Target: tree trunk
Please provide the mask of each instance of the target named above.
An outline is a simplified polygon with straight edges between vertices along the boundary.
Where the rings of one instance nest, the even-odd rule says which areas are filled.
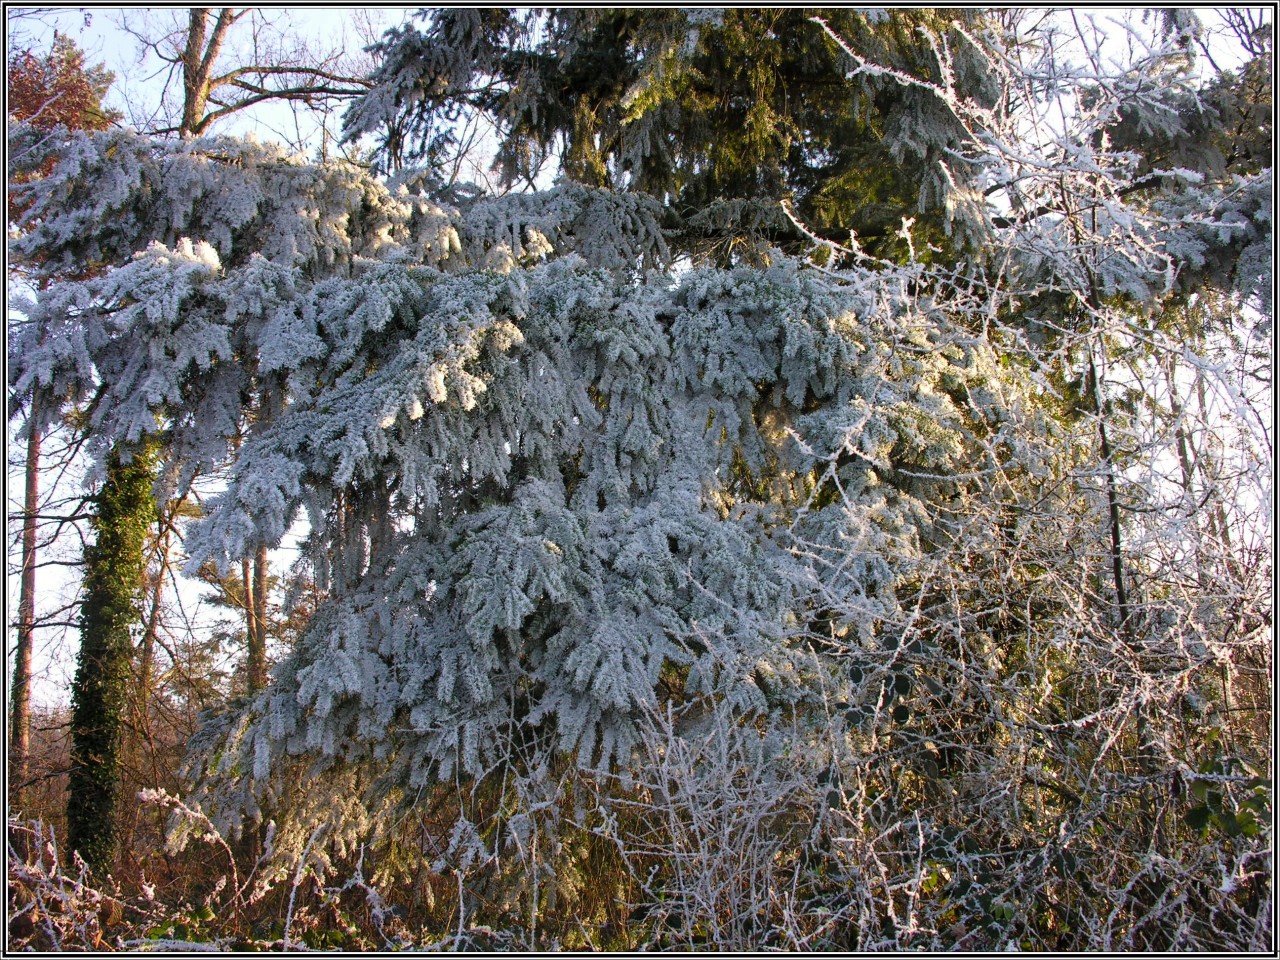
[[[34,620],[35,567],[36,561],[36,515],[38,507],[38,475],[41,438],[33,407],[27,446],[21,564],[21,575],[14,673],[11,690],[11,699],[9,755],[10,811],[16,811],[21,805],[23,787],[29,775],[30,689]]]
[[[242,565],[246,595],[246,611],[248,631],[247,668],[249,692],[254,693],[266,687],[268,681],[266,648],[267,642],[267,609],[269,582],[268,546],[260,542],[256,547],[252,559],[244,558]],[[282,408],[283,390],[266,381],[259,386],[257,418],[251,429],[257,435],[278,417]]]
[[[95,516],[91,522],[97,536],[95,543],[85,549],[85,585],[80,617],[81,647],[72,698],[72,751],[67,812],[68,848],[79,853],[94,875],[101,877],[109,871],[115,854],[115,811],[119,782],[119,752],[133,656],[131,629],[141,627],[138,606],[143,585],[146,540],[157,515],[152,486],[154,445],[144,444],[127,448],[119,444],[109,458],[104,485],[95,498]]]
[[[1110,543],[1111,570],[1118,614],[1118,628],[1122,636],[1131,647],[1137,642],[1131,630],[1131,609],[1125,582],[1121,520],[1115,476],[1115,463],[1106,428],[1107,406],[1103,398],[1093,360],[1090,356],[1089,380],[1097,416],[1101,457],[1107,471],[1105,475]]]
[[[189,139],[202,135],[208,126],[205,110],[213,87],[212,69],[219,55],[228,31],[237,18],[233,8],[222,8],[215,23],[212,36],[206,41],[210,8],[197,8],[190,11],[186,45],[181,56],[184,88],[183,115],[179,133],[182,138]]]
[[[252,561],[252,586],[250,590],[250,562],[246,559],[243,565],[246,589],[246,612],[248,631],[248,655],[247,660],[249,691],[253,693],[263,689],[267,683],[266,648],[267,547],[259,544]]]
[[[163,602],[163,590],[165,577],[169,567],[169,552],[172,533],[172,518],[170,517],[160,532],[156,550],[157,566],[154,583],[150,584],[149,610],[140,647],[140,692],[139,702],[144,706],[150,694],[154,670],[155,650]]]

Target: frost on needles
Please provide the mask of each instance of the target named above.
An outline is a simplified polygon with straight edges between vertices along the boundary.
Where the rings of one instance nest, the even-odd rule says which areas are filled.
[[[208,771],[251,773],[263,788],[288,754],[369,767],[383,784],[415,785],[458,769],[479,775],[520,737],[546,743],[590,767],[626,761],[637,737],[635,720],[662,695],[722,697],[747,713],[809,697],[809,674],[823,663],[799,642],[822,599],[860,612],[846,627],[867,638],[894,601],[890,557],[916,551],[928,525],[921,500],[947,481],[895,476],[912,457],[935,476],[975,465],[974,437],[1010,415],[988,348],[954,328],[942,303],[909,296],[917,268],[851,270],[834,279],[780,255],[772,268],[649,270],[669,257],[651,200],[578,186],[474,201],[463,211],[341,165],[312,166],[265,147],[232,141],[163,144],[116,132],[69,137],[63,166],[32,189],[34,230],[20,241],[67,259],[135,255],[97,277],[55,285],[36,306],[16,374],[19,386],[93,398],[94,421],[105,436],[164,435],[177,488],[196,471],[231,462],[231,481],[187,540],[193,563],[229,564],[261,542],[276,546],[299,516],[310,524],[306,555],[330,597],[262,697],[208,730],[235,729]],[[243,434],[237,425],[241,392],[267,383],[285,398],[276,414]],[[110,226],[91,235],[73,227],[90,215]]]

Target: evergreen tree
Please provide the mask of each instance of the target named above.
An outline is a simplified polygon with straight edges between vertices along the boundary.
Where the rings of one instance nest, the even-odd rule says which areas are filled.
[[[990,61],[987,16],[971,10],[756,9],[732,10],[440,10],[421,15],[427,23],[391,31],[382,43],[374,90],[355,104],[346,120],[348,135],[376,134],[384,166],[412,162],[445,163],[457,145],[458,117],[480,116],[496,127],[499,141],[495,163],[504,184],[528,182],[553,158],[566,178],[587,185],[646,192],[662,201],[683,245],[724,265],[774,244],[797,252],[805,245],[778,205],[786,199],[808,227],[831,239],[846,239],[852,229],[871,252],[905,256],[899,233],[904,215],[917,220],[917,232],[935,244],[986,239],[971,190],[978,169],[958,160],[957,146],[971,134],[924,84],[948,81],[960,95],[991,104],[998,93]],[[846,79],[859,56],[878,68]],[[835,30],[859,51],[852,56],[827,34]]]
[[[182,120],[175,132],[188,139],[224,117],[266,100],[279,99],[311,103],[352,93],[342,88],[345,80],[329,72],[324,64],[245,64],[220,75],[213,72],[232,25],[253,11],[222,10],[209,34],[209,10],[192,10],[182,53],[185,98]],[[120,117],[102,110],[99,102],[112,78],[100,68],[84,70],[83,56],[69,40],[56,36],[54,51],[42,61],[25,52],[10,59],[12,117],[56,140],[60,133],[81,129],[104,129]],[[112,812],[105,781],[116,774],[114,756],[121,733],[100,726],[122,722],[119,709],[108,709],[96,720],[90,707],[76,715],[90,726],[80,728],[72,761],[74,767],[88,766],[83,776],[73,777],[68,819],[74,821],[71,833],[91,849],[95,870],[108,865],[113,824],[91,818]],[[149,223],[131,236],[126,227],[122,245],[104,256],[85,258],[78,252],[51,264],[39,242],[15,249],[15,260],[34,272],[40,284],[68,270],[82,276],[121,262],[146,244],[155,226]],[[254,551],[254,588],[246,605],[250,682],[255,689],[266,682],[266,550],[259,544]],[[98,639],[81,653],[74,700],[97,703],[95,689],[104,685],[114,691],[125,647]],[[20,185],[51,171],[52,159],[34,142],[17,148],[10,161],[10,181]],[[122,435],[95,430],[95,443],[113,435],[123,445],[103,455],[107,465],[103,483],[111,487],[128,484],[115,465],[133,460],[131,445],[139,440],[141,427],[131,423]],[[56,393],[39,412],[34,407],[43,392],[38,387],[31,392],[29,469],[34,470],[40,432],[69,398]],[[140,557],[113,557],[99,549],[85,553],[88,581],[113,576],[106,571],[131,570],[142,561]],[[16,189],[9,197],[10,216],[30,224],[40,219],[21,207],[28,194]],[[19,699],[27,696],[25,683],[16,683],[13,735],[16,742],[25,735],[25,713],[16,709]],[[103,615],[112,623],[119,613],[102,614],[93,608],[100,601],[88,593],[83,621],[95,625]],[[133,536],[109,531],[99,538],[106,544],[123,547],[135,544]],[[30,630],[18,649],[19,678],[29,666]],[[156,511],[152,509],[131,519],[117,512],[111,517],[124,528],[131,528]],[[220,87],[238,92],[231,100],[212,98]],[[95,751],[101,740],[113,756],[101,757]],[[184,487],[199,469],[197,465],[181,480]],[[12,342],[21,350],[26,344],[21,334]],[[154,639],[149,628],[142,642],[147,647]],[[271,384],[255,384],[269,397]],[[92,795],[75,797],[77,789],[91,790]],[[99,667],[107,672],[100,679],[91,673]],[[83,401],[90,395],[86,388],[75,398]],[[292,82],[275,85],[280,77]]]

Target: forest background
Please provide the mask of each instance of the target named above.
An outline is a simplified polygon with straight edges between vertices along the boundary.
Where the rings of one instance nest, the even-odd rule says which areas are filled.
[[[1154,11],[1093,22],[1067,11],[679,11],[440,12],[390,32],[368,55],[301,35],[284,11],[176,11],[170,27],[121,14],[173,66],[167,95],[112,100],[113,78],[61,38],[50,56],[34,30],[55,12],[9,10],[9,453],[11,488],[36,494],[10,506],[10,654],[10,945],[62,946],[536,947],[1266,949],[1271,935],[1271,21],[1259,11]],[[32,697],[31,649],[77,652],[72,704]],[[288,146],[230,137],[232,120]]]

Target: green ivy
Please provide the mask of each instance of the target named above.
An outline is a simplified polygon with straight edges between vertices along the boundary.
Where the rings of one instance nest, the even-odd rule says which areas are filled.
[[[101,875],[111,868],[115,845],[114,813],[119,783],[119,751],[133,648],[131,629],[140,623],[138,607],[145,569],[145,543],[157,516],[153,491],[155,444],[119,445],[110,456],[103,485],[94,499],[94,515],[91,524],[97,540],[85,549],[85,581],[80,616],[81,645],[72,699],[72,761],[67,812],[69,849],[78,851],[93,873]]]

